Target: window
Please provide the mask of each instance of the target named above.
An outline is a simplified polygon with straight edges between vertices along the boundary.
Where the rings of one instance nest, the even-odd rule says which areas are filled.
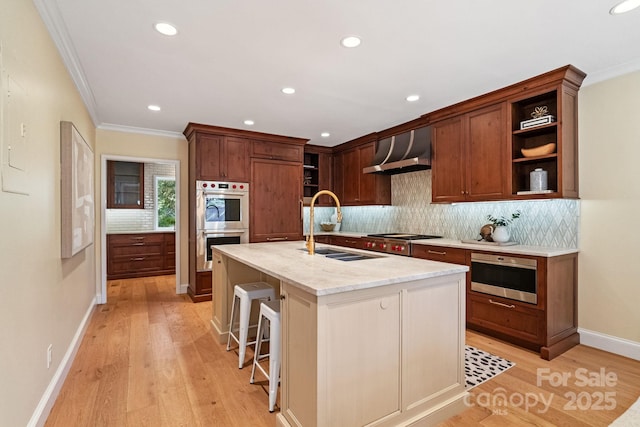
[[[161,176],[155,176],[155,230],[175,230],[175,177]]]

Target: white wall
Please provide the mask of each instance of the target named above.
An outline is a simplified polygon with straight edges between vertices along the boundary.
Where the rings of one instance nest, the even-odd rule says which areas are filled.
[[[579,324],[582,328],[640,343],[640,265],[638,247],[640,240],[640,175],[638,161],[640,157],[640,71],[582,88],[579,95],[580,175],[581,215],[579,269]]]
[[[95,243],[70,259],[60,259],[60,120],[71,121],[91,147],[95,147],[95,129],[76,89],[31,1],[19,0],[3,0],[0,15],[0,42],[2,46],[3,76],[9,75],[23,88],[26,95],[24,106],[27,134],[27,173],[21,181],[28,191],[28,196],[0,191],[0,426],[23,426],[27,425],[87,313],[91,309],[95,294]],[[46,350],[51,343],[53,347],[52,367],[46,368]],[[4,135],[5,123],[0,127]]]

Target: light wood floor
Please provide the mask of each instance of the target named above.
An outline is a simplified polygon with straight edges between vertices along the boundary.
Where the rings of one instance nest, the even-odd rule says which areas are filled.
[[[210,330],[211,302],[193,304],[185,295],[175,295],[175,276],[162,276],[149,278],[108,281],[108,303],[96,308],[64,385],[45,426],[275,426],[275,415],[267,411],[266,381],[249,385],[250,365],[241,370],[237,369],[237,352],[225,352],[225,347],[214,342]],[[470,408],[441,426],[502,426],[525,425],[548,426],[606,426],[628,408],[640,395],[640,363],[584,346],[577,346],[550,362],[544,361],[536,354],[472,332],[466,332],[468,344],[516,362],[515,367],[471,390]],[[595,376],[594,381],[602,380],[601,370],[617,377],[613,386],[581,386],[580,381],[585,375]],[[537,386],[538,368],[545,369],[554,379],[561,375],[571,375],[566,384],[554,385],[545,376]],[[501,393],[507,398],[507,405],[488,405]],[[527,410],[522,399],[527,399],[531,405]],[[542,400],[552,403],[546,410]],[[576,410],[571,410],[572,394]]]

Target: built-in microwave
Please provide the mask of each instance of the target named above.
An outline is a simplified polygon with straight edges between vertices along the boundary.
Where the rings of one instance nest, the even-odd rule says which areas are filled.
[[[196,222],[198,230],[210,230],[249,229],[249,183],[208,181],[196,181]]]
[[[471,290],[479,292],[534,304],[537,304],[537,263],[535,259],[481,253],[471,253]]]

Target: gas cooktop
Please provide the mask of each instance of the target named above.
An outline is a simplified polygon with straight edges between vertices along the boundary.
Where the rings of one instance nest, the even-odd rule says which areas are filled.
[[[368,234],[367,237],[378,238],[394,239],[405,240],[409,240],[430,239],[440,238],[443,236],[429,235],[416,234],[402,233],[385,233],[383,234]]]

